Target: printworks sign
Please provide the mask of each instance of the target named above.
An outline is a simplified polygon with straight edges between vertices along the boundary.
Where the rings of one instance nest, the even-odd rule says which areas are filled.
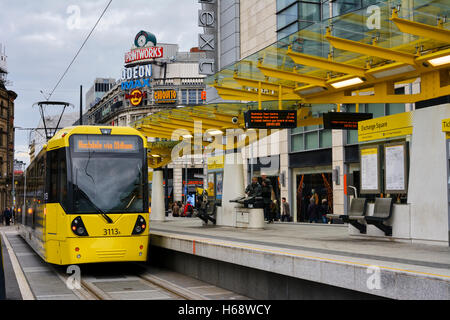
[[[157,42],[154,34],[144,31],[140,31],[135,37],[134,44],[134,48],[130,51],[125,54],[125,64],[127,65],[129,64],[145,62],[145,61],[150,62],[155,59],[163,58],[163,47],[156,47]]]

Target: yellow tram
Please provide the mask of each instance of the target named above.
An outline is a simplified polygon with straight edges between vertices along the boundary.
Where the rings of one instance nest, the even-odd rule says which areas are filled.
[[[145,261],[147,257],[148,241],[148,190],[147,139],[134,128],[121,127],[77,126],[62,129],[51,139],[26,170],[25,183],[17,185],[17,209],[16,220],[19,224],[19,233],[46,262],[61,265],[106,262]]]

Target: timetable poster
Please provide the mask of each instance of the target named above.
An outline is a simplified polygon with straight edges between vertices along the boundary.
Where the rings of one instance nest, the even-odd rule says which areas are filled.
[[[377,147],[362,148],[360,152],[361,162],[361,193],[380,193],[379,172],[379,148]]]
[[[405,144],[401,144],[391,145],[385,145],[385,189],[387,193],[405,193],[407,188],[406,181],[406,169],[405,148]]]

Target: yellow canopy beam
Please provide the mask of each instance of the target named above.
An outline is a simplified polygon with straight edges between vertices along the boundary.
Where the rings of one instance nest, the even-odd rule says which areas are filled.
[[[261,88],[264,90],[279,91],[279,84],[277,84],[265,81],[261,81],[250,79],[244,78],[236,75],[232,78],[241,85],[244,86],[249,87],[258,88],[258,83],[261,83]],[[284,93],[293,93],[295,88],[290,86],[281,85],[283,94]]]
[[[271,101],[276,100],[279,98],[275,95],[261,93],[259,96],[258,92],[246,90],[232,88],[221,86],[214,86],[217,90],[219,95],[222,96],[222,95],[229,96],[234,96],[239,98],[239,100],[248,101],[258,101],[260,96],[261,101]]]
[[[310,76],[300,74],[296,72],[285,71],[274,68],[267,67],[262,65],[262,63],[258,63],[258,68],[265,76],[275,78],[296,82],[310,84],[320,86],[326,86],[326,79]]]
[[[442,23],[439,27],[432,26],[425,24],[404,19],[399,18],[397,9],[394,9],[390,20],[394,22],[397,27],[404,33],[412,34],[414,35],[447,43],[450,43],[450,31],[443,28]]]
[[[357,53],[367,56],[372,57],[378,57],[383,59],[396,61],[411,65],[415,65],[415,61],[416,55],[408,53],[385,48],[380,47],[375,45],[371,45],[363,43],[341,38],[335,37],[327,33],[326,38],[334,48]]]
[[[338,72],[361,77],[365,76],[366,69],[346,64],[333,61],[320,57],[313,56],[297,52],[293,52],[291,47],[289,47],[287,54],[296,64],[315,67],[316,68]]]

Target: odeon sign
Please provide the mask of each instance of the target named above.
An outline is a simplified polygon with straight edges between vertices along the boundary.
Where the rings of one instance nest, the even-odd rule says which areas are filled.
[[[144,65],[142,66],[138,66],[131,68],[124,68],[122,71],[122,77],[121,90],[130,90],[138,88],[150,87],[150,78],[152,75],[152,69],[151,65]]]

